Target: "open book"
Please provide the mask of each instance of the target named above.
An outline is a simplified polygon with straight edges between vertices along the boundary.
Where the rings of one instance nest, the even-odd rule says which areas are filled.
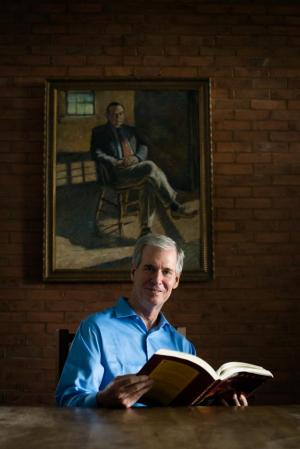
[[[247,397],[261,384],[267,379],[273,377],[271,372],[259,366],[246,363],[234,362],[225,363],[216,371],[206,362],[202,359],[196,356],[172,350],[161,349],[155,353],[138,373],[148,375],[154,382],[152,389],[141,398],[141,402],[154,405],[195,405],[217,403],[219,399],[224,399],[231,405],[233,393],[242,393]]]

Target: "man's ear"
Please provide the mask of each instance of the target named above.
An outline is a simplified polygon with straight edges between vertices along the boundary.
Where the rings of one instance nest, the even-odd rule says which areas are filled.
[[[132,282],[134,280],[134,276],[136,269],[136,267],[132,266],[131,269],[130,275]]]
[[[173,285],[173,289],[176,289],[178,287],[180,279],[181,273],[176,273],[174,287]]]

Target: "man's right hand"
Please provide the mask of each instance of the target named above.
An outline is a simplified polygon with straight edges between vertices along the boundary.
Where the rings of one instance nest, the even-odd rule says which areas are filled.
[[[143,396],[147,392],[151,389],[153,382],[147,375],[134,375],[130,374],[116,377],[106,388],[97,394],[97,404],[99,407],[112,408],[129,408]]]

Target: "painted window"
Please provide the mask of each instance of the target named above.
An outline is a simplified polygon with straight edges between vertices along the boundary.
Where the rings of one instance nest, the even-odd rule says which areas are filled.
[[[83,116],[88,115],[94,115],[95,111],[95,95],[93,91],[68,91],[66,98],[67,106],[66,104],[67,115],[74,115],[78,116],[79,115]]]

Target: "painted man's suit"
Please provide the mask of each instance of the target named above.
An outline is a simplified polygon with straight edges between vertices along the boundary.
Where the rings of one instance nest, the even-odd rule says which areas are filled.
[[[152,161],[146,160],[148,153],[148,149],[145,143],[138,135],[134,127],[126,125],[116,128],[108,123],[106,125],[98,126],[92,130],[91,147],[92,158],[96,161],[99,181],[102,185],[109,185],[119,187],[141,187],[140,196],[140,216],[141,230],[151,228],[153,222],[156,206],[156,198],[157,196],[165,207],[169,207],[171,203],[175,200],[176,193],[169,183],[165,175],[159,167]],[[126,167],[118,165],[119,161],[124,158],[122,144],[124,141],[128,144],[134,156],[139,160],[133,165]]]

